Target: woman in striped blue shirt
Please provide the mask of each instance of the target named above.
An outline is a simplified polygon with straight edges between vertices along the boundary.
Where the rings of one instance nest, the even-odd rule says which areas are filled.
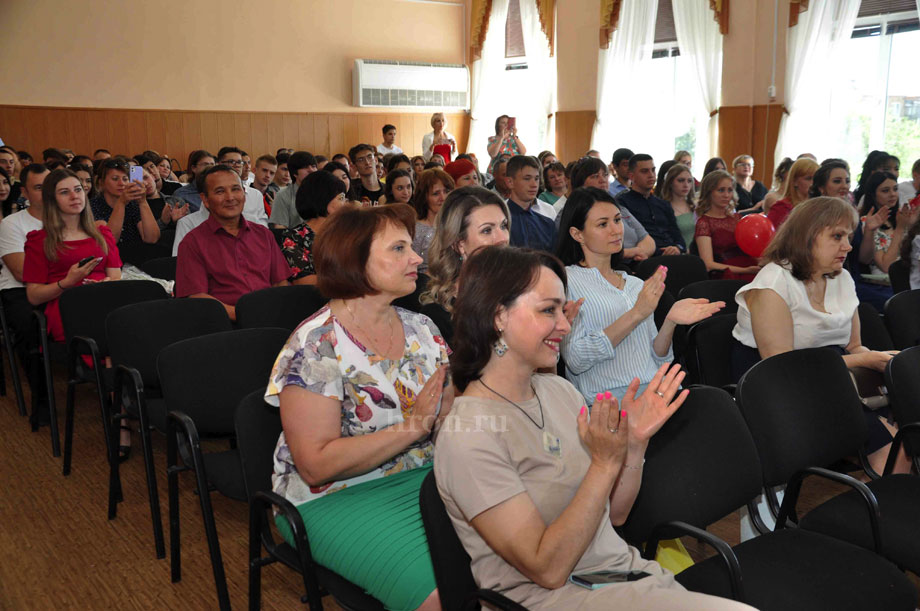
[[[562,341],[562,353],[566,366],[566,376],[585,397],[594,397],[599,392],[609,391],[620,400],[634,378],[639,378],[641,393],[662,364],[672,360],[671,342],[676,324],[689,325],[709,317],[725,306],[723,301],[711,303],[705,299],[682,299],[672,306],[660,330],[655,327],[653,315],[663,291],[667,268],[661,267],[645,282],[615,269],[622,255],[623,226],[619,209],[608,192],[587,186],[575,190],[567,202],[561,217],[557,254],[566,266],[569,281],[567,298],[572,300],[585,299],[570,334]]]

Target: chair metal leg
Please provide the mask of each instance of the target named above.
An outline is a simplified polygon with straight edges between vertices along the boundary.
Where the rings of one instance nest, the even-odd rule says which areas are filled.
[[[167,469],[168,491],[168,512],[170,531],[170,557],[171,581],[175,583],[181,580],[180,528],[178,494],[178,474],[181,469],[178,465],[178,457],[177,428],[170,419],[167,424]]]
[[[165,557],[165,547],[157,484],[152,451],[151,427],[148,420],[146,404],[142,396],[138,392],[137,403],[139,413],[140,429],[145,465],[146,480],[156,554],[157,559]]]
[[[68,476],[71,471],[73,429],[74,425],[75,393],[77,383],[72,374],[68,376],[66,399],[65,414],[64,452],[62,472],[64,476]]]
[[[48,337],[47,332],[47,322],[44,316],[41,312],[36,311],[35,314],[38,320],[40,343],[42,350],[42,358],[46,383],[48,399],[48,405],[50,416],[50,425],[53,457],[61,457],[60,439],[55,398],[53,374],[52,370]]]
[[[261,539],[260,535],[261,523],[261,509],[256,504],[250,503],[249,522],[249,595],[248,599],[250,611],[260,611],[261,605],[261,569],[262,565],[261,556]]]

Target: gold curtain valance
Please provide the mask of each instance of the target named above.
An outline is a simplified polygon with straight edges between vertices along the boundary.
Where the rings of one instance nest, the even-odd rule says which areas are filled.
[[[484,41],[487,34],[492,5],[492,0],[472,0],[471,9],[470,42],[470,62],[480,59]],[[547,37],[550,50],[550,55],[554,55],[554,40],[556,0],[535,0],[542,30]]]
[[[719,23],[720,34],[727,35],[729,32],[729,8],[730,0],[710,0],[710,8],[713,10],[715,21]]]
[[[604,49],[608,48],[613,34],[617,27],[621,8],[622,0],[601,0],[600,5],[600,47]],[[729,8],[730,0],[709,0],[710,6],[714,13],[714,19],[719,25],[720,33],[726,35],[729,31]],[[808,0],[799,0],[807,4]]]

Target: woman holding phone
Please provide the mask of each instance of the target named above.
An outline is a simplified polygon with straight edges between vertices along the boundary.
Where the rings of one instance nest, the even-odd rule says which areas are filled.
[[[97,183],[100,194],[90,202],[91,211],[96,220],[105,222],[118,242],[155,244],[160,239],[160,230],[155,217],[146,199],[146,190],[143,183],[143,168],[136,166],[130,169],[125,162],[117,159],[107,159],[98,166],[97,173]],[[136,173],[133,178],[129,178],[132,171]]]
[[[447,120],[443,112],[437,112],[432,115],[430,122],[433,131],[423,137],[422,146],[422,155],[425,162],[429,161],[433,154],[437,153],[434,147],[443,146],[450,146],[450,155],[457,153],[456,141],[453,135],[446,131]],[[450,159],[445,159],[446,163]]]
[[[495,126],[495,135],[488,138],[488,143],[487,150],[490,156],[490,162],[487,170],[489,174],[493,174],[493,167],[497,160],[503,155],[510,156],[526,154],[526,148],[517,135],[516,126],[516,119],[507,115],[502,115],[496,119]]]
[[[85,283],[120,279],[122,264],[113,234],[106,225],[97,225],[86,203],[82,184],[74,172],[59,168],[48,175],[42,184],[43,229],[31,232],[27,236],[22,274],[29,302],[35,306],[44,304],[49,334],[54,341],[61,342],[65,340],[58,299],[66,290]]]

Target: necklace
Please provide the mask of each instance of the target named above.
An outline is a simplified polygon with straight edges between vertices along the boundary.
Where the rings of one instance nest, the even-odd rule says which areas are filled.
[[[538,402],[541,416],[541,423],[539,424],[522,408],[516,403],[496,391],[489,386],[480,378],[478,381],[487,389],[493,393],[514,406],[522,412],[538,429],[543,430],[545,425],[545,417],[543,412],[542,403],[532,384],[531,383],[531,388]]]
[[[347,302],[343,300],[343,303],[350,316],[357,327],[368,340],[371,344],[371,335],[365,330],[363,328],[352,310],[349,306]],[[387,346],[387,350],[392,349],[392,345],[394,334],[394,328],[392,322],[392,318],[389,319],[390,333]],[[385,355],[376,346],[370,345],[379,356]]]

